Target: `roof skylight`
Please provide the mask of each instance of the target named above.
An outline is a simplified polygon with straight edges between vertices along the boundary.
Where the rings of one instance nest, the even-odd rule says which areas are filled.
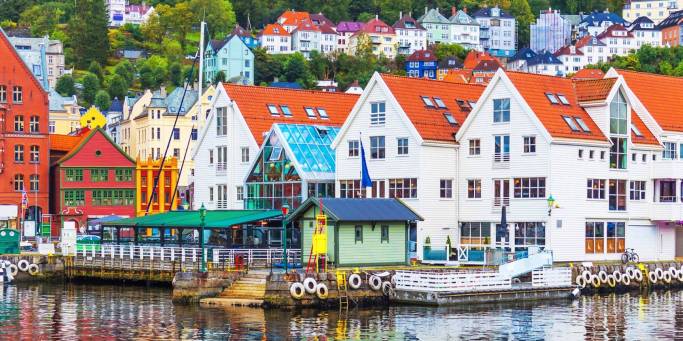
[[[267,105],[269,111],[271,115],[275,116],[279,116],[280,114],[280,113],[276,105],[270,104]]]
[[[550,93],[547,93],[545,94],[549,101],[553,104],[558,104],[559,102],[557,98],[554,94]]]
[[[447,108],[444,102],[438,97],[434,97],[433,99],[437,106],[437,107],[442,108]]]
[[[434,104],[430,98],[426,96],[421,96],[421,98],[424,103],[427,107],[434,107]]]
[[[460,108],[462,112],[467,112],[471,111],[472,107],[472,105],[471,103],[461,99],[456,99],[456,102]]]
[[[310,107],[304,107],[305,111],[308,117],[311,118],[315,119],[316,117],[316,115],[314,109]]]
[[[582,118],[578,117],[574,117],[575,120],[583,131],[589,133],[590,131],[590,130]]]
[[[580,131],[576,123],[572,117],[566,116],[562,116],[567,125],[568,125],[573,132],[578,132]]]
[[[557,94],[557,97],[562,104],[564,105],[568,105],[570,104],[566,97],[562,94]]]
[[[446,112],[445,114],[444,112],[444,116],[450,125],[454,125],[452,126],[458,125],[458,123],[456,119],[454,118],[450,112]]]
[[[318,113],[321,118],[325,119],[329,118],[329,117],[325,109],[320,107],[317,108]]]
[[[292,116],[292,112],[291,111],[287,105],[280,105],[280,107],[285,117],[290,117]]]

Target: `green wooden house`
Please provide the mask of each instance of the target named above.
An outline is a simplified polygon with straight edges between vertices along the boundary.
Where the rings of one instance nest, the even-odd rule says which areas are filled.
[[[302,264],[307,264],[312,244],[312,235],[316,225],[316,216],[322,211],[327,217],[327,262],[337,267],[392,265],[408,264],[408,228],[411,222],[423,220],[419,215],[398,199],[371,198],[363,199],[339,198],[309,198],[287,218],[288,223],[293,223],[299,226],[301,233],[302,257]]]

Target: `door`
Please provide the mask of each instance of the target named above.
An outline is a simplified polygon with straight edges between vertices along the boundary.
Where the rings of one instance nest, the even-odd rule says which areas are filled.
[[[496,236],[495,238],[497,247],[503,247],[506,251],[510,251],[512,246],[508,228],[509,224],[507,224],[504,226],[501,224],[496,224]]]

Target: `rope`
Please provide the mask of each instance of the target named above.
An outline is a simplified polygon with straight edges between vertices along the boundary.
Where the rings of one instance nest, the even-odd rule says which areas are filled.
[[[181,164],[175,186],[173,191],[172,192],[171,203],[173,203],[174,202],[178,186],[180,180],[182,175],[182,171],[183,171],[186,158],[192,138],[192,131],[194,131],[195,127],[195,125],[193,125],[188,139]],[[201,99],[201,94],[199,99],[200,101]],[[199,116],[202,113],[198,113]]]

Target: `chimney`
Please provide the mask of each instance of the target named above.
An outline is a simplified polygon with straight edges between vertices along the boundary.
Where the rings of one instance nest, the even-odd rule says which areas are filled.
[[[429,7],[425,6],[425,14],[427,14],[428,10],[428,8]]]
[[[465,5],[463,8],[463,12],[467,14],[467,8]]]
[[[376,14],[375,19],[378,20],[378,14]]]
[[[451,8],[451,14],[453,17],[456,13],[456,8],[457,7],[453,6]]]
[[[401,10],[399,13],[399,19],[400,21],[403,17],[403,13]]]

